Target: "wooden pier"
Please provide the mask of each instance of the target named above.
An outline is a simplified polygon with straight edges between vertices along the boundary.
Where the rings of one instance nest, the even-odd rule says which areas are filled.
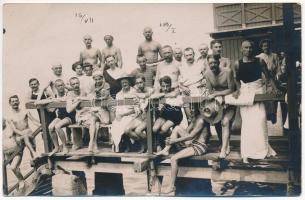
[[[52,149],[49,138],[46,109],[50,108],[65,107],[66,103],[64,102],[51,103],[43,106],[35,106],[32,101],[26,104],[27,109],[39,109],[42,117],[42,127],[38,130],[42,130],[45,151],[39,161],[36,161],[36,165],[44,165],[51,169],[61,168],[68,172],[81,171],[85,173],[87,189],[87,195],[92,195],[95,187],[95,177],[96,173],[108,173],[139,176],[147,180],[147,194],[152,195],[159,195],[163,188],[168,182],[171,168],[169,160],[171,156],[165,157],[158,157],[153,154],[152,120],[153,112],[152,105],[156,103],[155,101],[150,101],[147,116],[148,121],[147,136],[147,141],[148,149],[147,153],[142,154],[130,152],[126,153],[118,153],[112,152],[111,146],[106,143],[99,146],[99,153],[89,153],[85,147],[81,149],[64,154],[59,152],[48,158],[48,154]],[[291,181],[291,163],[289,159],[289,141],[287,136],[275,136],[269,137],[270,142],[278,154],[276,157],[256,161],[249,164],[243,164],[239,151],[240,135],[232,135],[230,140],[231,152],[225,160],[218,160],[217,143],[217,139],[212,137],[209,144],[209,152],[201,156],[194,156],[190,158],[184,159],[179,162],[179,170],[178,177],[184,177],[198,179],[209,179],[215,181],[239,181],[287,184],[288,186],[298,184]],[[256,95],[255,102],[270,100],[284,101],[284,97],[279,97],[267,95]],[[96,100],[94,103],[87,101],[82,101],[81,106],[99,106],[103,104],[113,103]],[[203,98],[183,98],[184,103],[199,103]],[[123,104],[133,104],[133,101],[128,101]],[[10,187],[9,193],[13,192],[14,188]],[[77,128],[77,126],[73,126],[70,128]]]

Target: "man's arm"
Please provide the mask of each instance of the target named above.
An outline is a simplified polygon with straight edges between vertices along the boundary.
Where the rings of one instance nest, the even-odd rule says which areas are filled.
[[[105,55],[104,50],[102,50],[101,57],[101,62],[100,60],[101,66],[102,71],[103,69],[102,73],[104,71],[105,65]]]
[[[83,59],[82,52],[80,52],[80,59],[79,60],[82,65],[83,63]]]
[[[117,53],[118,63],[118,67],[121,68],[122,68],[123,64],[121,52],[119,48],[117,48]]]
[[[191,131],[189,135],[175,139],[171,139],[170,142],[172,144],[180,142],[182,142],[186,141],[191,140],[198,134],[200,134],[202,129],[204,125],[204,121],[201,119],[199,119],[195,124],[195,126],[192,131]]]
[[[98,48],[97,50],[97,55],[100,62],[99,62],[98,66],[101,70],[103,73],[103,68],[100,67],[102,67],[102,63],[103,59],[102,61],[102,55],[100,50]]]
[[[178,88],[175,88],[174,90],[169,93],[167,93],[163,96],[166,98],[176,98],[180,93]]]
[[[228,89],[221,91],[214,91],[214,93],[212,94],[214,97],[219,96],[223,96],[227,95],[231,93],[233,93],[234,89],[234,84],[232,70],[228,69],[230,70],[227,73],[226,71],[226,76],[228,87]]]
[[[144,53],[141,45],[139,45],[138,50],[137,57],[140,56],[144,56]]]
[[[158,54],[160,55],[160,59],[158,59],[158,62],[160,62],[164,60],[163,57],[162,52],[161,54],[162,50],[161,52],[162,46],[160,43],[157,43]]]
[[[15,126],[12,120],[9,120],[7,121],[10,127],[14,133],[20,136],[22,136],[22,131],[18,130]]]
[[[79,103],[82,101],[78,98],[77,97],[75,102],[72,102],[72,99],[68,99],[67,102],[66,111],[69,113],[73,112],[79,104]]]
[[[160,74],[159,65],[158,65],[156,70],[156,74],[154,82],[154,87],[155,91],[159,91],[160,90],[160,86],[159,82]]]

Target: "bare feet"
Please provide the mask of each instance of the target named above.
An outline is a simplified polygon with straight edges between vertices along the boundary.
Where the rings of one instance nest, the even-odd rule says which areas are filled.
[[[67,147],[65,146],[63,146],[63,154],[66,155],[69,151]]]
[[[51,156],[58,152],[59,152],[59,148],[57,147],[58,148],[54,148],[53,151],[48,154],[48,156]]]
[[[160,151],[155,154],[156,155],[160,156],[161,155],[168,156],[169,154],[169,148],[165,147],[164,149]]]
[[[156,148],[157,153],[158,152],[162,151],[162,148],[159,144]]]
[[[141,145],[141,149],[137,152],[140,153],[144,153],[146,149],[146,145],[145,142],[142,142]]]
[[[72,147],[72,151],[75,151],[81,148],[80,146],[73,144]]]

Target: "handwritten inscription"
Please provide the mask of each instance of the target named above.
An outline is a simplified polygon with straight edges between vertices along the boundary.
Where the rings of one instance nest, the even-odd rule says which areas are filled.
[[[172,25],[174,24],[170,24],[172,23],[165,21],[167,22],[160,22],[160,27],[164,28],[164,31],[167,32],[176,33],[176,28]]]
[[[89,23],[93,23],[94,21],[93,17],[92,17],[87,14],[82,13],[80,12],[76,12],[75,14],[75,18],[79,19],[80,21],[80,23],[84,23],[85,24]]]

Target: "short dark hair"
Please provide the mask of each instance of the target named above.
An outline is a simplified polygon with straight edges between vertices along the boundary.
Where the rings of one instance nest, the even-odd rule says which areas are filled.
[[[11,101],[11,99],[15,98],[19,99],[20,98],[16,95],[12,95],[14,96],[10,96],[9,99],[9,104]]]
[[[109,55],[105,57],[105,62],[109,57],[113,57],[115,60],[115,56],[113,55]]]
[[[262,48],[262,46],[265,42],[266,43],[270,46],[272,45],[272,41],[270,39],[264,38],[266,39],[262,39],[259,44],[259,47]]]
[[[209,54],[207,57],[207,61],[208,61],[212,58],[217,61],[220,62],[220,57],[212,54]]]
[[[80,80],[76,77],[71,77],[69,80],[70,83],[72,80]]]
[[[217,43],[222,45],[222,42],[219,40],[212,40],[210,43],[210,48],[212,48],[214,44],[216,44]]]
[[[135,80],[139,78],[141,78],[145,83],[145,78],[143,74],[138,74],[135,76]]]
[[[172,82],[172,81],[170,77],[169,76],[165,76],[159,79],[159,83],[161,86],[162,82],[163,82],[167,84],[170,84],[171,86]]]
[[[82,64],[82,62],[78,61],[72,64],[72,69],[74,72],[76,68],[79,64],[82,68],[83,67]]]
[[[83,63],[83,68],[90,67],[93,69],[93,65],[90,63]]]
[[[36,81],[39,83],[38,79],[36,78],[32,78],[30,79],[29,80],[29,84],[30,86],[31,82]]]
[[[143,55],[138,55],[137,58],[137,62],[138,64],[138,59],[143,58],[147,61],[147,58]]]
[[[253,48],[254,46],[254,42],[252,40],[248,39],[244,39],[241,44],[243,44],[245,42],[249,42]]]

